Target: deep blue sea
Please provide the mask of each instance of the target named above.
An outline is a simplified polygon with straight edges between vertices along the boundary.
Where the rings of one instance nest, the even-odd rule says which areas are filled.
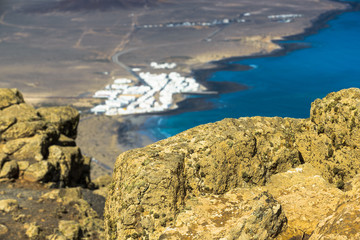
[[[317,98],[322,98],[331,92],[350,87],[360,87],[360,12],[346,12],[328,22],[328,27],[320,30],[314,35],[306,37],[298,42],[310,47],[293,51],[284,56],[256,58],[235,62],[240,64],[254,66],[250,71],[217,71],[207,80],[212,81],[230,81],[247,85],[249,89],[233,93],[223,94],[216,98],[205,99],[214,103],[214,108],[206,111],[188,112],[176,115],[166,116],[152,116],[144,126],[145,131],[156,140],[166,138],[185,130],[201,124],[218,121],[224,118],[236,118],[248,116],[273,116],[303,118],[308,118],[310,114],[310,104]]]

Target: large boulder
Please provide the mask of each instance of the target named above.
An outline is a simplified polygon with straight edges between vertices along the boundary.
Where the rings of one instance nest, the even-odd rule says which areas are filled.
[[[73,220],[61,220],[59,223],[59,230],[66,238],[67,239],[72,240],[76,240],[80,239],[80,233],[81,227],[80,229],[80,224]]]
[[[152,233],[147,229],[138,225],[138,219],[148,218],[155,222],[154,217],[150,212],[160,212],[175,219],[179,211],[184,207],[187,198],[199,197],[208,194],[221,195],[232,189],[257,185],[262,186],[275,174],[299,165],[303,163],[302,157],[295,145],[295,131],[302,120],[291,119],[254,117],[256,118],[229,119],[196,127],[170,138],[141,149],[129,151],[119,156],[114,169],[113,182],[110,186],[109,195],[106,209],[109,211],[107,225],[109,231],[119,239],[129,234],[140,231],[144,231],[152,237],[160,233]],[[155,229],[162,225],[158,224]]]
[[[21,93],[16,89],[11,89],[1,88],[0,91],[0,110],[12,105],[17,104],[24,103],[24,99]]]
[[[74,186],[78,183],[86,183],[86,175],[90,173],[87,172],[89,166],[85,159],[82,155],[79,148],[76,146],[73,147],[71,146],[66,147],[62,146],[54,145],[49,147],[49,161],[58,169],[59,175],[59,179],[67,186]]]
[[[18,121],[16,122],[27,122],[36,121],[41,119],[36,112],[36,110],[31,106],[25,103],[21,103],[19,104],[11,105],[8,107],[0,111],[1,115],[3,115],[9,118],[14,118]]]
[[[21,138],[15,139],[5,142],[2,146],[2,153],[7,154],[9,159],[20,160],[35,160],[39,161],[45,159],[47,155],[49,145],[51,144],[49,141],[48,136],[43,134],[37,134],[33,136],[28,138]]]
[[[32,182],[37,182],[41,181],[46,182],[53,180],[57,181],[54,178],[55,172],[54,167],[52,164],[47,161],[40,161],[30,165],[25,171],[23,177],[26,180]]]
[[[3,140],[7,141],[20,138],[24,138],[31,137],[35,135],[42,130],[46,130],[46,122],[42,121],[35,121],[33,122],[19,122],[14,124],[7,129],[1,136]]]
[[[326,240],[351,239],[360,239],[360,231],[359,233],[360,225],[360,206],[359,208],[360,200],[352,200],[350,201],[342,202],[337,208],[335,212],[331,215],[321,221],[312,235],[310,240],[327,239]]]
[[[120,155],[116,161],[112,182],[109,187],[105,211],[105,226],[108,239],[136,239],[140,237],[151,239],[291,239],[301,239],[308,238],[328,212],[336,211],[337,201],[345,194],[340,190],[346,187],[345,182],[355,176],[359,167],[359,127],[360,89],[349,89],[330,94],[326,98],[313,102],[311,110],[311,118],[307,119],[274,118],[256,117],[224,120],[196,127],[175,136],[140,149],[131,150]],[[256,209],[253,204],[259,199],[263,199],[267,203],[249,215],[240,209]],[[260,193],[264,191],[268,191],[268,196]],[[256,218],[257,214],[265,218]],[[226,202],[232,203],[226,207]],[[216,215],[219,221],[214,221]],[[219,199],[224,206],[220,206]],[[262,197],[255,198],[256,194]]]
[[[15,123],[16,123],[17,119],[15,117],[11,117],[4,115],[0,115],[0,134],[1,134],[11,126]]]
[[[77,135],[77,129],[80,117],[80,115],[78,111],[71,107],[67,106],[65,107],[49,107],[41,108],[37,109],[37,113],[46,121],[55,125],[58,130],[63,134],[71,138],[75,139]]]
[[[41,231],[40,227],[36,225],[37,224],[33,222],[33,223],[28,224],[28,223],[24,225],[25,230],[26,228],[26,233],[27,237],[29,237],[31,239],[38,239],[39,237],[40,231]]]
[[[0,173],[0,178],[14,178],[18,177],[19,169],[17,162],[13,160],[13,161],[6,162],[2,167]]]
[[[2,199],[4,200],[0,200],[0,211],[6,212],[7,213],[17,210],[19,208],[19,204],[17,200],[13,199]]]
[[[359,157],[360,153],[360,89],[352,88],[328,94],[324,99],[318,99],[311,104],[310,119],[306,124],[302,132],[296,133],[296,144],[303,157],[305,162],[309,162],[315,167],[321,170],[323,176],[330,182],[335,184],[342,189],[344,183],[359,173],[360,165]]]
[[[0,178],[24,178],[30,181],[49,181],[58,182],[60,186],[69,186],[82,185],[86,186],[90,181],[90,161],[82,155],[75,142],[76,133],[79,120],[79,112],[75,109],[71,107],[54,107],[35,109],[31,106],[25,103],[23,98],[20,92],[14,89],[0,89]]]

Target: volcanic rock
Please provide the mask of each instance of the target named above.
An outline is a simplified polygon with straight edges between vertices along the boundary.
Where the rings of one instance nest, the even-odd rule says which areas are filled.
[[[37,238],[40,232],[40,230],[39,226],[36,225],[36,223],[32,223],[30,224],[25,224],[26,234],[30,239],[34,239]]]
[[[359,141],[360,136],[359,121],[360,99],[360,89],[353,88],[330,94],[322,100],[318,99],[312,105],[310,119],[301,119],[256,117],[224,120],[199,126],[169,138],[140,149],[131,150],[120,155],[116,162],[112,181],[110,185],[105,210],[105,228],[108,239],[304,239],[308,239],[314,231],[312,239],[320,239],[324,236],[347,237],[342,239],[357,239],[357,208],[360,198],[346,193],[346,188],[358,183],[347,183],[358,175],[360,150]],[[335,226],[343,223],[343,228]]]
[[[0,238],[5,240],[22,239],[103,239],[103,213],[105,198],[87,189],[78,187],[87,187],[95,185],[90,182],[90,158],[82,155],[75,141],[79,119],[79,112],[71,107],[56,107],[35,109],[24,102],[21,93],[13,89],[0,89],[0,206],[1,218],[0,231]]]
[[[333,239],[331,240],[340,239],[360,239],[360,233],[359,231],[360,227],[360,175],[357,175],[347,183],[349,188],[345,195],[338,201],[337,205],[335,210],[328,213],[326,217],[320,221],[310,239],[310,240],[321,239]]]
[[[41,181],[46,182],[52,180],[53,175],[55,171],[54,172],[54,167],[47,161],[39,161],[29,166],[24,173],[23,178],[28,181],[33,182]]]
[[[17,177],[19,172],[19,168],[17,162],[13,160],[13,161],[6,162],[2,167],[0,173],[0,178],[15,178]]]
[[[24,103],[24,99],[21,93],[16,89],[9,89],[3,88],[1,89],[0,90],[0,109],[2,109],[10,106],[16,104]]]
[[[53,107],[41,108],[37,109],[37,113],[46,121],[54,125],[60,132],[61,133],[71,138],[75,139],[77,134],[77,128],[79,121],[80,115],[78,111],[71,107],[67,106],[68,107]]]
[[[0,224],[0,236],[6,234],[8,231],[8,227],[7,229],[6,225],[2,224]]]
[[[65,239],[76,240],[80,239],[80,224],[72,220],[63,220],[59,222],[59,229],[62,234],[67,238]]]
[[[7,213],[11,212],[18,209],[19,207],[18,201],[14,199],[7,199],[3,200],[0,200],[0,211],[3,211]]]
[[[92,191],[78,187],[74,188],[49,189],[50,185],[36,182],[30,182],[19,179],[15,181],[0,181],[0,210],[1,220],[6,228],[0,226],[0,239],[8,240],[19,239],[104,239],[103,232],[103,211],[105,198],[95,194]],[[4,232],[1,236],[2,230]]]
[[[90,160],[82,155],[74,140],[77,134],[77,128],[79,121],[79,115],[78,111],[71,107],[52,107],[36,109],[25,103],[21,93],[15,89],[0,89],[0,178],[22,178],[32,181],[54,182],[61,186],[72,186],[81,185],[86,186],[90,181]]]

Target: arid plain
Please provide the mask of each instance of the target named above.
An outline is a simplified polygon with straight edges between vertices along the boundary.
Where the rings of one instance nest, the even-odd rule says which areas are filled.
[[[78,1],[75,5],[70,1],[41,0],[31,1],[22,0],[10,1],[0,1],[0,88],[19,88],[24,94],[26,101],[35,105],[72,105],[84,111],[99,101],[91,97],[95,91],[112,82],[114,78],[123,77],[134,78],[127,68],[140,68],[144,71],[152,71],[149,66],[152,61],[177,63],[176,71],[189,76],[193,70],[216,68],[216,61],[237,57],[268,54],[281,48],[272,41],[284,39],[284,37],[302,34],[317,24],[320,17],[325,19],[332,12],[342,10],[347,6],[336,2],[325,0],[274,0],[270,1],[232,0],[225,1],[205,0],[198,0],[143,2],[133,5],[119,4],[121,1],[104,1],[104,6],[99,9],[92,7],[93,1]],[[78,143],[85,154],[92,155],[104,165],[112,167],[116,157],[121,151],[149,143],[149,139],[136,135],[136,129],[143,121],[137,117],[133,123],[126,123],[120,117],[96,117],[84,114],[79,127]],[[119,126],[125,130],[128,137],[119,137]],[[129,136],[140,141],[129,144]],[[124,128],[124,123],[131,126]],[[108,168],[103,172],[111,172]],[[131,122],[132,118],[126,117]]]

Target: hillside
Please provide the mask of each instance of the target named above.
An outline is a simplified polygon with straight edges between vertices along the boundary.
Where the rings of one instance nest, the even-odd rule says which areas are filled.
[[[67,11],[103,11],[117,9],[132,9],[149,7],[153,7],[158,4],[158,0],[62,0],[55,2],[51,2],[47,4],[43,4],[26,10],[30,12],[45,12],[60,11],[58,12]]]

